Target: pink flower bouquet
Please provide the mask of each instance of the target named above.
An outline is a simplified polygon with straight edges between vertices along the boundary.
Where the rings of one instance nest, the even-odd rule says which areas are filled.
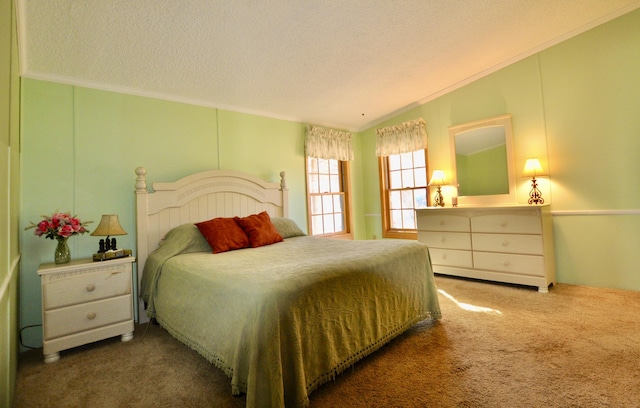
[[[45,236],[45,238],[54,239],[68,238],[68,237],[79,234],[83,234],[89,231],[84,227],[92,221],[82,223],[76,216],[71,216],[70,213],[63,213],[57,212],[50,216],[42,216],[43,220],[36,224],[32,222],[26,229],[35,228],[34,234],[37,236]]]

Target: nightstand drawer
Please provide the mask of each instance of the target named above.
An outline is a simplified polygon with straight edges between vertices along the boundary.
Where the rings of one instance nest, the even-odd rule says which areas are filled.
[[[117,296],[125,295],[131,293],[131,263],[118,265],[119,269],[104,270],[92,273],[85,273],[59,279],[47,281],[43,288],[43,308],[47,310]]]
[[[44,332],[45,340],[51,339],[123,321],[131,320],[133,318],[132,301],[132,295],[126,295],[68,307],[61,308],[44,312]]]
[[[538,235],[524,235],[502,234],[472,234],[473,250],[479,251],[524,254],[543,255],[544,253],[542,236]]]

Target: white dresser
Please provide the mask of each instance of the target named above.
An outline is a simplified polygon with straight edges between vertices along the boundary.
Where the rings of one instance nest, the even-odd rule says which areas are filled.
[[[417,211],[418,240],[428,244],[434,273],[533,286],[538,287],[539,292],[547,293],[550,285],[556,283],[552,223],[549,205],[529,206],[514,205],[495,207],[461,207],[431,208]]]
[[[41,265],[37,273],[41,276],[43,319],[43,346],[44,362],[49,363],[59,360],[59,351],[104,339],[120,335],[123,342],[133,339],[134,323],[132,285],[132,265],[134,256],[101,262],[95,262],[91,259],[74,260],[69,263],[58,265],[51,263]]]

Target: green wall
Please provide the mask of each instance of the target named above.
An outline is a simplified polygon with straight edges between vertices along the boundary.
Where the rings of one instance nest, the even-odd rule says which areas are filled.
[[[497,72],[491,75],[415,108],[360,133],[363,172],[366,176],[362,181],[364,201],[364,223],[366,227],[365,238],[381,237],[380,196],[377,161],[375,157],[376,128],[400,123],[422,117],[425,121],[428,138],[428,159],[430,169],[442,169],[451,181],[454,167],[451,159],[448,127],[464,123],[511,113],[514,138],[514,157],[516,168],[522,169],[527,157],[538,157],[543,166],[547,165],[547,148],[540,81],[538,56],[533,56]],[[521,202],[525,202],[527,180],[517,179]],[[450,188],[442,187],[445,202],[449,203],[452,192]],[[548,192],[541,181],[543,193]]]
[[[219,127],[220,137],[220,168],[236,170],[247,172],[266,180],[278,181],[280,171],[286,171],[291,204],[290,211],[290,216],[306,231],[307,226],[305,169],[304,164],[304,145],[305,125],[303,124],[239,113],[225,112],[220,111]]]
[[[558,267],[564,282],[640,290],[640,253],[638,246],[640,235],[640,216],[637,211],[640,206],[640,90],[640,9],[542,53],[540,59],[549,147],[550,168],[552,173],[554,210],[637,210],[631,215],[570,216],[556,217],[554,221]]]
[[[18,222],[19,218],[20,174],[19,106],[20,102],[19,84],[20,82],[19,73],[15,16],[15,7],[12,0],[0,0],[0,191],[0,276],[0,356],[0,407],[11,407],[13,398],[18,361],[18,304],[19,294],[18,289],[20,252]]]
[[[640,233],[640,119],[640,11],[635,11],[514,64],[488,76],[400,115],[376,127],[386,126],[421,117],[427,122],[430,167],[452,172],[447,127],[507,113],[512,114],[516,176],[522,171],[526,158],[538,156],[543,167],[550,172],[550,179],[539,179],[543,196],[552,205],[557,275],[558,281],[565,283],[640,290],[640,252],[638,248]],[[380,236],[381,232],[378,180],[373,176],[378,162],[369,158],[375,152],[375,128],[362,132],[363,172],[372,178],[364,181],[366,237]],[[529,180],[518,179],[518,202],[525,205],[530,184]]]

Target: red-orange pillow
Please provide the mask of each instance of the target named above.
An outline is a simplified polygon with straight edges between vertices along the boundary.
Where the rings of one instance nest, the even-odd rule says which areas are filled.
[[[259,214],[256,214],[241,218],[236,216],[235,220],[249,238],[250,246],[254,248],[271,244],[283,241],[283,239],[271,221],[268,212],[264,211]]]
[[[250,243],[248,237],[235,221],[234,218],[215,218],[210,220],[195,224],[201,233],[205,238],[211,247],[214,254],[237,249],[248,248]]]

